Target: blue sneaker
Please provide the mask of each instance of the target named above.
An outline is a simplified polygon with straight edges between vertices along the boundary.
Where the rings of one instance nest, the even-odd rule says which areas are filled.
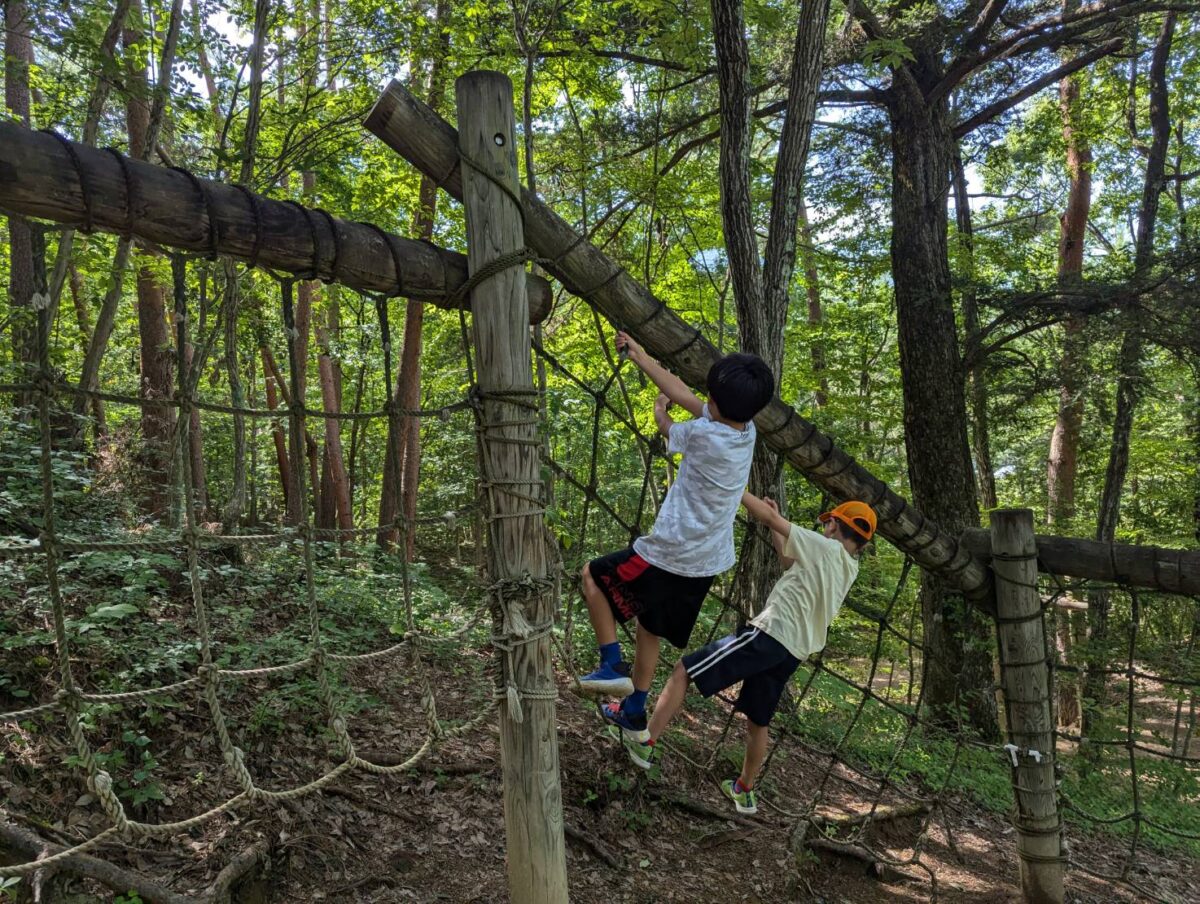
[[[602,665],[597,670],[579,679],[580,690],[584,693],[598,695],[603,695],[624,697],[633,692],[634,688],[630,675],[629,666],[624,662],[619,662],[614,666]]]

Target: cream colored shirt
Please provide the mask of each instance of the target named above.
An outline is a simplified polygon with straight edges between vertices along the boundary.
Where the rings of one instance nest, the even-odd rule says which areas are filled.
[[[801,661],[825,647],[828,629],[857,575],[859,566],[858,559],[847,552],[841,542],[793,524],[783,554],[794,561],[772,588],[765,607],[751,622],[780,643]]]

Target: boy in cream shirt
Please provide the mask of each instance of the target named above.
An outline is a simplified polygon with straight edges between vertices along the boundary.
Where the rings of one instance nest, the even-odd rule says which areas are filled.
[[[745,493],[741,501],[751,516],[770,527],[772,539],[785,571],[773,588],[762,611],[741,630],[682,657],[663,690],[648,725],[648,738],[623,731],[623,741],[634,763],[649,769],[655,759],[654,744],[683,704],[690,681],[706,698],[741,681],[741,689],[735,707],[747,717],[746,751],[740,777],[723,782],[722,788],[741,814],[757,813],[754,782],[766,756],[769,725],[785,685],[802,660],[824,648],[828,628],[858,574],[858,555],[876,531],[876,515],[866,503],[849,501],[820,516],[824,529],[822,534],[790,523],[779,512],[774,501]]]

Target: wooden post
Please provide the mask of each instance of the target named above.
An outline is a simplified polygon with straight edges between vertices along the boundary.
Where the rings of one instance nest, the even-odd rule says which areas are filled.
[[[476,285],[470,296],[481,414],[480,468],[487,500],[488,577],[493,584],[494,631],[504,639],[496,651],[501,660],[501,680],[507,702],[501,701],[499,714],[510,899],[515,904],[556,904],[568,901],[555,713],[555,694],[549,633],[555,609],[549,585],[542,509],[529,499],[541,484],[536,405],[523,266],[515,264]],[[524,247],[514,135],[513,90],[510,80],[499,72],[476,71],[457,79],[456,89],[470,273]]]
[[[1049,683],[1048,649],[1037,584],[1037,556],[1032,509],[1001,509],[991,514],[991,544],[1003,689],[1009,735],[1007,749],[1012,759],[1012,782],[1016,804],[1015,821],[1023,899],[1031,904],[1063,904],[1065,863],[1061,860],[1062,842],[1055,776],[1054,726]]]

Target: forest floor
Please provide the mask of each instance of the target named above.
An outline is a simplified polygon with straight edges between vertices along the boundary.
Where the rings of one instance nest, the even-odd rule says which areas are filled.
[[[720,779],[734,776],[740,763],[739,721],[724,740],[727,709],[694,696],[672,727],[661,769],[647,775],[604,733],[593,704],[571,693],[569,676],[560,672],[557,714],[568,876],[572,902],[780,902],[969,901],[973,903],[1020,901],[1013,831],[1006,817],[962,792],[947,795],[929,819],[918,862],[881,869],[840,853],[791,853],[792,830],[823,782],[821,815],[860,814],[870,810],[874,795],[864,795],[852,771],[838,764],[826,776],[828,760],[792,741],[779,744],[762,785],[759,816],[739,818],[718,789]],[[414,772],[381,777],[351,772],[320,793],[274,807],[255,805],[174,838],[103,845],[95,855],[200,903],[220,869],[257,844],[270,852],[265,869],[233,898],[241,904],[436,902],[501,902],[507,900],[502,784],[495,719],[438,747]],[[135,817],[154,823],[186,819],[236,794],[200,697],[99,714],[90,730]],[[338,762],[311,679],[246,679],[222,690],[227,717],[259,786],[278,790],[310,782]],[[0,757],[0,814],[49,841],[76,842],[109,826],[70,759],[67,739],[49,719],[34,729],[8,724]],[[353,666],[340,677],[357,751],[375,762],[403,762],[425,739],[420,685],[407,655]],[[490,699],[489,652],[477,643],[434,645],[425,657],[440,716],[449,726],[468,719]],[[1130,880],[1167,902],[1197,901],[1194,884],[1200,862],[1141,844]],[[1099,873],[1120,873],[1130,842],[1106,833],[1084,834],[1068,823],[1072,857]],[[880,822],[867,835],[872,847],[901,862],[909,861],[925,820],[917,815]],[[297,618],[285,583],[272,604],[255,606],[239,630],[246,637],[269,637]],[[1068,900],[1080,904],[1151,899],[1073,868],[1068,876]],[[359,651],[387,644],[378,627],[357,620],[352,607],[339,617]],[[140,902],[75,880],[60,901]],[[169,625],[186,622],[186,605],[173,603],[154,614],[160,644]],[[25,649],[21,669],[44,678],[52,647]],[[217,617],[233,619],[244,605],[237,590]],[[96,662],[80,662],[80,671],[98,673]],[[882,798],[882,806],[904,802],[893,793]],[[153,762],[134,757],[142,744]]]
[[[933,899],[932,873],[939,901],[1003,902],[1020,900],[1012,829],[1004,817],[957,797],[932,819],[918,866],[900,867],[877,879],[861,860],[834,854],[806,855],[798,865],[788,845],[795,821],[784,813],[803,808],[826,764],[792,745],[774,757],[758,817],[736,817],[714,780],[735,773],[736,745],[729,742],[710,776],[669,753],[654,779],[633,766],[599,726],[593,705],[572,695],[564,675],[559,702],[559,741],[571,900],[580,904],[620,902],[833,902],[924,901]],[[493,725],[443,744],[417,772],[395,777],[343,776],[329,792],[291,803],[273,813],[261,810],[210,823],[186,840],[107,851],[103,854],[184,894],[200,894],[224,865],[255,842],[265,841],[273,852],[267,873],[240,890],[244,902],[498,902],[506,900],[504,831],[498,741]],[[394,721],[364,714],[350,726],[361,752],[374,758],[406,757],[421,741],[419,694],[403,661],[349,675],[398,717]],[[267,787],[303,783],[329,764],[314,752],[312,733],[297,727],[249,750],[250,767]],[[442,719],[468,718],[482,700],[477,669],[464,669],[461,657],[443,657],[430,662]],[[1169,901],[1194,901],[1192,884],[1200,864],[1142,851],[1133,878]],[[710,711],[683,714],[672,743],[701,759],[719,742],[724,722]],[[1072,850],[1097,871],[1119,871],[1128,845],[1108,836],[1071,834]],[[1136,895],[1075,870],[1068,877],[1070,902],[1139,901]],[[910,855],[920,818],[894,819],[873,833],[872,843],[901,861]],[[195,813],[215,787],[178,787],[155,815],[163,821]],[[51,796],[69,811],[65,828],[101,827],[104,819],[86,799],[69,792]],[[826,790],[826,814],[868,809],[838,769]],[[184,772],[197,774],[211,757],[212,740],[199,735]],[[8,785],[9,801],[15,807],[29,799]]]

